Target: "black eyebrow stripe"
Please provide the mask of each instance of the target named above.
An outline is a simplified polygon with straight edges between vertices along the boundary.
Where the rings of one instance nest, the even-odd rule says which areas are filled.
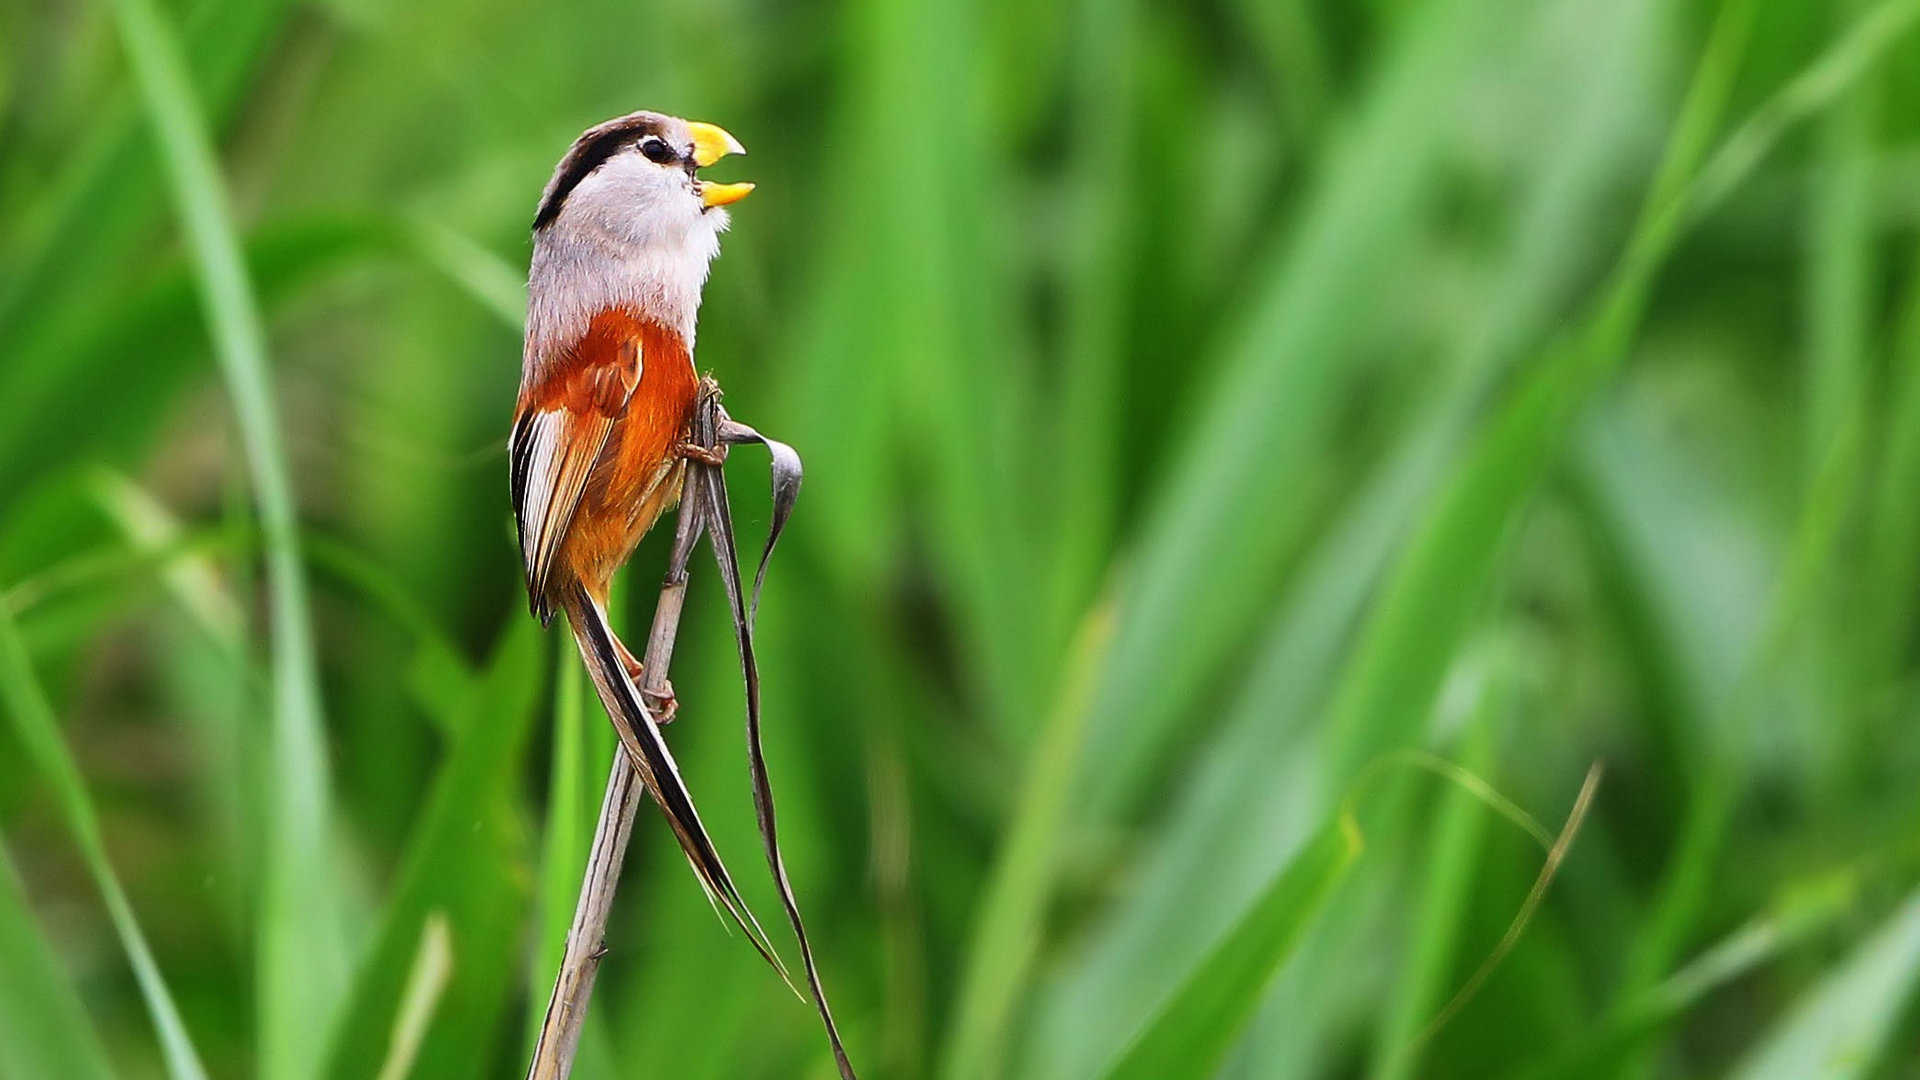
[[[558,216],[568,195],[589,175],[638,136],[658,132],[659,124],[650,117],[627,118],[598,126],[583,134],[572,146],[563,160],[541,203],[532,227],[536,231],[552,223]]]

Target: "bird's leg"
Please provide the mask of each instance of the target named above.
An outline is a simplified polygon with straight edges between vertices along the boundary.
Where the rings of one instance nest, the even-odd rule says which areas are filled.
[[[722,466],[726,459],[726,449],[722,447],[709,449],[690,442],[682,441],[673,448],[675,455],[716,467]]]
[[[677,698],[670,681],[665,682],[663,691],[655,692],[645,686],[645,664],[634,655],[616,634],[613,639],[623,665],[658,725],[665,726],[673,720],[677,712]]]

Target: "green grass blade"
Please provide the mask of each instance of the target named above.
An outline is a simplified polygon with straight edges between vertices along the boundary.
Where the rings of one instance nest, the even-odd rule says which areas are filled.
[[[1489,817],[1472,793],[1450,790],[1431,826],[1420,901],[1407,934],[1409,957],[1381,1014],[1371,1075],[1376,1080],[1408,1080],[1415,1075],[1423,1045],[1421,1031],[1442,1004],[1456,961],[1456,947],[1468,917]],[[1498,672],[1475,712],[1463,763],[1468,773],[1487,774],[1495,767],[1513,703],[1509,673]]]
[[[495,253],[454,230],[428,221],[418,220],[400,226],[399,239],[425,263],[439,270],[458,285],[499,321],[517,334],[523,326],[526,307],[525,276]]]
[[[529,1047],[536,1041],[575,909],[594,824],[594,791],[598,773],[588,770],[582,676],[571,635],[556,633],[552,748],[545,841],[536,903],[533,959],[529,970],[527,1040]]]
[[[1084,0],[1076,6],[1074,110],[1080,141],[1073,149],[1073,249],[1063,348],[1066,361],[1057,422],[1060,430],[1073,433],[1059,448],[1059,459],[1041,478],[1051,486],[1055,517],[1050,564],[1056,594],[1048,615],[1047,642],[1057,640],[1083,609],[1111,548],[1125,448],[1119,433],[1125,402],[1121,383],[1129,356],[1126,338],[1132,313],[1127,303],[1132,219],[1140,203],[1131,181],[1141,127],[1138,101],[1140,16],[1133,1]]]
[[[1013,818],[985,893],[958,993],[941,1075],[951,1080],[999,1075],[1007,1030],[1036,952],[1060,854],[1061,835],[1069,820],[1069,797],[1085,734],[1089,685],[1111,633],[1111,613],[1099,608],[1081,633],[1066,666],[1066,689],[1035,745]]]
[[[0,967],[0,1075],[23,1077],[60,1077],[75,1080],[109,1080],[115,1075],[99,1039],[68,976],[35,919],[9,854],[0,846],[0,955],[8,958]]]
[[[178,41],[151,0],[115,0],[113,10],[148,112],[159,137],[177,209],[200,276],[205,310],[239,425],[262,525],[270,595],[274,718],[268,769],[272,777],[258,943],[260,1075],[267,1080],[310,1077],[321,1053],[327,1022],[339,1003],[347,969],[341,897],[332,867],[327,759],[322,736],[317,659],[311,633],[293,493],[268,371],[266,342],[210,136],[196,107]]]
[[[130,585],[157,578],[164,582],[175,567],[218,554],[247,550],[249,538],[218,527],[181,535],[165,543],[130,548],[114,544],[103,550],[90,550],[51,565],[32,577],[21,579],[0,593],[0,606],[17,618],[54,606],[68,598],[91,591],[123,591]],[[174,591],[174,598],[186,606],[187,600]],[[198,624],[212,636],[212,628]],[[227,644],[225,640],[215,637],[216,643]]]
[[[1539,335],[1574,291],[1609,235],[1593,224],[1632,157],[1636,127],[1627,119],[1651,110],[1645,71],[1631,61],[1611,60],[1567,73],[1566,85],[1579,88],[1553,114],[1572,118],[1548,131],[1537,175],[1526,184],[1516,212],[1524,228],[1490,280],[1499,304],[1447,345],[1446,378],[1388,443],[1387,457],[1362,479],[1301,567],[1248,665],[1249,672],[1204,756],[1191,771],[1137,868],[1125,902],[1117,906],[1046,994],[1036,1030],[1034,1075],[1085,1076],[1118,1033],[1140,1019],[1129,1012],[1132,987],[1165,979],[1194,961],[1264,882],[1277,852],[1301,844],[1335,792],[1306,764],[1308,731],[1382,576],[1471,431],[1508,353]],[[1622,9],[1586,35],[1595,58],[1632,58],[1645,50],[1653,20],[1646,6]],[[1166,630],[1168,642],[1190,640],[1185,624]]]
[[[71,451],[61,449],[69,416],[83,409],[91,418],[96,454],[118,462],[136,460],[155,438],[159,406],[178,399],[201,375],[205,362],[204,318],[197,307],[192,266],[172,262],[118,299],[108,317],[96,311],[43,333],[9,341],[9,365],[0,371],[0,394],[20,372],[58,367],[58,373],[4,401],[18,406],[0,417],[0,459],[20,478],[70,463]],[[317,280],[356,265],[377,238],[357,221],[305,218],[258,228],[248,238],[247,261],[262,304],[271,310],[305,295]],[[25,485],[0,473],[0,497]],[[99,394],[101,380],[111,378],[116,394]],[[127,356],[142,355],[142,364],[127,364]]]
[[[1642,1050],[1653,1034],[1686,1013],[1713,993],[1776,958],[1814,933],[1831,927],[1852,912],[1859,890],[1855,875],[1845,872],[1803,885],[1766,912],[1713,945],[1661,983],[1614,1011],[1591,1031],[1540,1061],[1526,1064],[1505,1074],[1517,1080],[1615,1080],[1627,1066],[1622,1064]]]
[[[378,1080],[405,1080],[412,1072],[420,1048],[451,974],[453,953],[446,917],[437,911],[429,915],[423,926],[420,941],[395,1020],[387,1056],[378,1074]]]
[[[243,654],[243,617],[235,600],[218,579],[215,565],[205,557],[193,558],[191,549],[181,551],[180,557],[166,560],[158,566],[168,590],[180,607],[210,639],[235,658]],[[138,552],[149,557],[180,545],[184,529],[162,503],[122,473],[102,467],[90,471],[85,480],[104,511],[114,521]]]
[[[1654,422],[1623,406],[1605,409],[1585,427],[1571,472],[1590,532],[1595,538],[1628,634],[1645,643],[1642,678],[1652,690],[1652,738],[1678,759],[1702,762],[1684,778],[1686,806],[1672,835],[1658,904],[1629,940],[1615,1003],[1639,997],[1666,974],[1684,933],[1715,891],[1714,863],[1737,792],[1733,778],[1752,756],[1751,702],[1786,692],[1754,693],[1754,672],[1777,677],[1761,663],[1768,591],[1779,574],[1767,533],[1725,482],[1711,483],[1675,465],[1685,458]],[[1632,1075],[1635,1068],[1618,1066],[1611,1075]]]
[[[1753,0],[1731,0],[1721,8],[1632,236],[1597,306],[1581,332],[1533,366],[1515,396],[1495,416],[1477,445],[1468,453],[1389,580],[1330,706],[1323,769],[1334,780],[1355,775],[1366,763],[1411,738],[1430,709],[1443,674],[1483,602],[1507,526],[1558,457],[1573,421],[1622,359],[1641,318],[1656,275],[1679,234],[1687,186],[1708,149],[1740,63],[1753,13]]]
[[[105,516],[142,558],[192,632],[167,638],[170,648],[164,662],[171,682],[172,710],[179,718],[183,734],[201,762],[197,788],[208,807],[228,873],[222,875],[232,890],[230,909],[236,929],[250,915],[249,899],[257,888],[259,863],[254,823],[260,820],[266,796],[259,783],[259,740],[253,723],[268,695],[264,674],[247,644],[245,614],[220,573],[219,554],[245,559],[258,545],[248,522],[215,535],[230,543],[221,551],[182,547],[187,532],[172,510],[153,494],[119,471],[100,466],[82,470],[79,479]]]
[[[10,615],[0,612],[0,696],[13,720],[17,734],[42,781],[49,787],[106,907],[111,922],[125,950],[158,1035],[171,1080],[206,1080],[206,1072],[117,876],[109,862],[94,808],[77,765],[62,740],[54,712],[35,676],[15,622]]]
[[[31,338],[50,326],[95,319],[99,286],[132,261],[128,253],[144,241],[159,196],[152,181],[151,154],[132,95],[123,92],[88,114],[77,152],[31,191],[34,199],[17,231],[10,228],[0,261],[14,272],[0,284],[0,328]],[[230,117],[243,100],[247,81],[293,5],[283,0],[200,0],[192,5],[186,28],[187,60],[213,116]],[[62,362],[54,353],[25,373],[10,364],[0,375],[0,392],[11,402]]]
[[[1827,113],[1818,126],[1819,157],[1808,223],[1809,264],[1805,283],[1809,325],[1807,356],[1807,476],[1812,477],[1863,406],[1869,375],[1867,348],[1872,316],[1871,282],[1876,279],[1873,211],[1875,98],[1871,80],[1865,80]],[[1863,0],[1848,0],[1835,6],[1836,13],[1856,13],[1865,6]]]
[[[1389,581],[1329,712],[1329,770],[1334,778],[1353,776],[1366,761],[1403,742],[1415,723],[1425,717],[1445,667],[1482,600],[1507,523],[1543,477],[1578,412],[1621,359],[1641,315],[1655,275],[1679,232],[1680,196],[1706,150],[1738,69],[1754,0],[1729,0],[1722,9],[1637,225],[1608,288],[1584,331],[1533,367],[1522,386],[1464,460]]]
[[[1724,142],[1703,169],[1689,197],[1693,215],[1709,213],[1758,166],[1785,134],[1802,121],[1825,110],[1850,91],[1863,76],[1884,59],[1887,52],[1911,31],[1920,16],[1920,5],[1910,0],[1884,0],[1863,14],[1810,65],[1769,98]]]
[[[436,617],[391,570],[376,559],[328,535],[310,531],[305,536],[302,547],[316,572],[354,590],[371,611],[379,612],[408,634],[427,660],[436,665],[464,667],[459,651],[438,623]]]
[[[1457,94],[1477,35],[1505,5],[1487,0],[1439,0],[1400,27],[1350,132],[1337,148],[1273,265],[1261,272],[1212,385],[1171,464],[1169,481],[1153,500],[1134,544],[1113,649],[1092,706],[1104,765],[1084,779],[1091,815],[1108,816],[1132,802],[1177,732],[1183,710],[1206,693],[1206,679],[1270,607],[1267,582],[1307,529],[1302,500],[1274,498],[1275,487],[1308,475],[1317,437],[1333,414],[1337,391],[1358,368],[1345,363],[1382,268],[1403,256],[1444,142],[1439,114]],[[1172,627],[1180,627],[1182,648],[1165,648]]]
[[[1685,186],[1705,153],[1733,80],[1752,7],[1744,0],[1724,7],[1626,253],[1585,332],[1530,370],[1520,392],[1465,458],[1386,584],[1355,653],[1342,672],[1323,733],[1321,782],[1339,783],[1357,774],[1365,763],[1406,743],[1427,717],[1442,676],[1481,603],[1507,521],[1543,475],[1573,417],[1621,357],[1644,307],[1655,273],[1678,232]]]
[[[1311,132],[1325,117],[1331,86],[1326,28],[1319,24],[1326,16],[1307,0],[1243,0],[1237,5],[1238,15],[1254,44],[1260,49],[1268,68],[1287,90],[1285,104],[1289,133],[1300,134]]]
[[[1831,723],[1830,715],[1861,716],[1872,692],[1871,651],[1858,649],[1846,632],[1861,615],[1854,605],[1882,587],[1838,566],[1830,556],[1866,484],[1865,440],[1875,374],[1871,340],[1878,318],[1880,269],[1873,194],[1879,168],[1875,160],[1880,79],[1860,78],[1819,123],[1817,165],[1807,222],[1809,253],[1805,290],[1809,339],[1806,352],[1806,501],[1797,551],[1807,554],[1794,568],[1798,594],[1785,598],[1783,618],[1811,624],[1796,636],[1834,685],[1846,688],[1831,698],[1831,714],[1799,725],[1794,736],[1814,764],[1806,783],[1838,784],[1860,764],[1849,747],[1849,728]],[[1835,6],[1835,18],[1855,18],[1869,6],[1867,0],[1848,0]]]
[[[1858,947],[1854,954],[1793,1009],[1732,1074],[1733,1080],[1841,1080],[1872,1075],[1920,979],[1920,894],[1913,894],[1876,934]]]
[[[1584,428],[1571,455],[1570,480],[1587,527],[1605,553],[1603,565],[1631,633],[1647,643],[1660,668],[1642,677],[1659,691],[1658,712],[1675,730],[1655,735],[1681,757],[1746,758],[1752,740],[1741,717],[1728,709],[1759,656],[1768,616],[1767,592],[1782,575],[1783,556],[1747,494],[1726,480],[1691,474],[1682,465],[1688,449],[1660,427],[1659,418],[1610,400]]]
[[[1863,646],[1871,652],[1871,673],[1887,679],[1896,668],[1903,644],[1912,637],[1912,600],[1920,569],[1910,555],[1920,544],[1920,505],[1910,495],[1920,488],[1920,273],[1905,302],[1903,329],[1893,350],[1891,403],[1885,420],[1886,438],[1872,499],[1869,538],[1870,579],[1883,585],[1881,593],[1870,600],[1870,633],[1863,635]]]
[[[1026,384],[1016,363],[1023,346],[1010,313],[1012,281],[997,271],[996,223],[1005,203],[996,196],[1004,174],[993,167],[1008,149],[987,125],[973,55],[979,36],[979,8],[954,0],[939,0],[905,9],[883,0],[855,5],[849,15],[867,45],[849,60],[875,108],[863,113],[863,143],[889,146],[889,152],[857,163],[861,182],[915,190],[914,199],[862,201],[868,224],[856,256],[865,273],[865,314],[856,330],[855,347],[873,358],[913,355],[916,363],[894,366],[890,409],[924,458],[932,526],[928,536],[979,680],[983,709],[1001,735],[1016,745],[1030,736],[1029,708],[1047,692],[1038,625],[1023,597],[1006,587],[1008,567],[1026,565],[1034,539],[1022,515],[1005,512],[1010,499],[1025,499],[1032,470],[1020,455],[1034,429],[1024,427]]]
[[[421,1041],[411,1077],[466,1078],[482,1073],[526,956],[519,947],[526,899],[526,839],[515,788],[543,681],[545,642],[536,623],[515,609],[486,669],[477,675],[440,667],[431,683],[416,688],[423,707],[436,713],[439,727],[453,734],[454,746],[428,791],[370,951],[333,1037],[324,1075],[340,1080],[357,1080],[374,1074],[387,1059],[395,1021],[405,1001],[407,974],[429,919],[442,912],[450,937],[454,971],[440,996],[434,1022]]]
[[[1324,829],[1285,866],[1249,911],[1182,985],[1112,1069],[1103,1074],[1110,1080],[1171,1080],[1182,1077],[1212,1077],[1261,1001],[1268,986],[1334,892],[1360,852],[1361,839],[1355,822],[1343,816]]]
[[[1747,175],[1790,125],[1834,103],[1920,21],[1920,4],[1910,0],[1886,0],[1859,18],[1804,71],[1769,98],[1722,146],[1683,197],[1695,215],[1710,206]],[[1734,762],[1725,754],[1708,754],[1695,781],[1659,894],[1640,936],[1628,949],[1627,973],[1620,991],[1623,1001],[1643,992],[1663,975],[1713,889],[1713,865],[1731,825],[1737,798]],[[1763,699],[1759,679],[1773,677],[1786,632],[1801,616],[1805,600],[1831,561],[1857,477],[1861,419],[1857,402],[1851,413],[1830,418],[1838,427],[1825,435],[1821,467],[1814,472],[1784,576],[1750,672],[1715,705],[1721,714],[1706,718],[1724,730],[1738,726],[1740,707]]]

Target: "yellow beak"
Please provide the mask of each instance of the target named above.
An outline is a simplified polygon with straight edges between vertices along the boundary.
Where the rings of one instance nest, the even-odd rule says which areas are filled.
[[[700,122],[689,122],[688,127],[692,135],[694,144],[694,159],[697,166],[704,167],[711,165],[729,154],[745,154],[746,150],[734,136],[716,125]]]
[[[734,136],[716,125],[700,122],[689,122],[688,126],[694,141],[693,159],[697,167],[709,166],[729,154],[745,154],[745,148]],[[707,207],[724,206],[740,200],[752,191],[756,185],[748,182],[726,184],[700,181],[699,188],[703,203]]]
[[[721,184],[708,181],[699,181],[699,187],[703,204],[707,207],[725,206],[738,201],[754,190],[755,184],[748,182]]]

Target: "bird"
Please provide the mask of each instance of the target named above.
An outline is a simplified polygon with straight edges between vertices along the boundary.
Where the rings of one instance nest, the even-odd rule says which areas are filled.
[[[660,807],[709,899],[731,919],[790,987],[787,972],[730,876],[703,824],[660,730],[677,709],[670,686],[659,695],[642,692],[643,664],[613,630],[607,614],[609,583],[653,525],[680,497],[689,458],[717,463],[713,454],[687,441],[700,384],[692,356],[702,290],[734,204],[754,189],[752,183],[715,183],[697,171],[745,148],[719,126],[640,110],[590,127],[571,144],[544,189],[534,221],[521,380],[509,442],[510,485],[532,613],[545,625],[564,613],[580,655],[644,785]]]

